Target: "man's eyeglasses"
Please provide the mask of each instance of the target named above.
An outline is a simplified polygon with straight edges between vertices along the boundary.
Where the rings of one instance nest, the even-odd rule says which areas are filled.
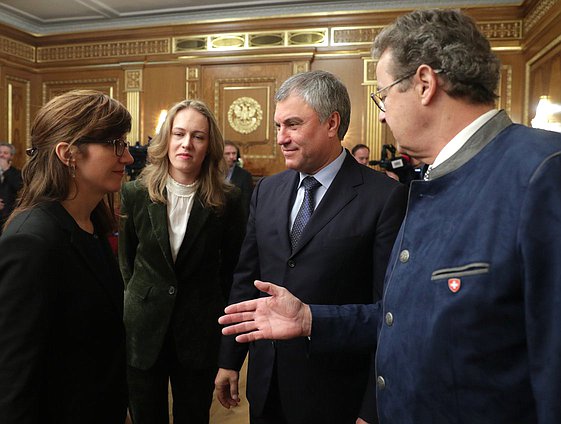
[[[79,140],[78,143],[83,143],[106,144],[111,144],[114,148],[114,152],[117,157],[121,157],[124,153],[125,149],[129,149],[129,144],[127,141],[120,138],[121,139],[107,140],[93,140],[89,139]]]
[[[370,94],[371,98],[377,106],[382,112],[386,112],[384,101],[385,97],[380,96],[380,93],[389,89],[395,85],[414,75],[417,71],[413,71],[394,81],[388,85],[384,87],[379,89],[375,92]],[[435,69],[433,73],[440,74],[446,71],[443,69]]]
[[[385,97],[380,97],[380,93],[389,89],[395,85],[414,75],[416,71],[409,73],[402,77],[394,81],[388,85],[384,87],[379,89],[375,92],[370,94],[371,99],[373,100],[376,105],[382,112],[386,111],[385,107],[384,102]]]

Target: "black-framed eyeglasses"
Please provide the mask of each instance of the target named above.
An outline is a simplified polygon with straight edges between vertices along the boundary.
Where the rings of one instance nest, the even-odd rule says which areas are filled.
[[[87,139],[79,140],[78,143],[82,143],[105,144],[111,144],[114,148],[114,152],[117,157],[121,157],[124,153],[125,149],[129,149],[129,144],[125,139],[119,138],[120,139],[108,140],[95,140]]]
[[[373,100],[376,105],[382,112],[386,111],[384,103],[384,97],[380,97],[380,93],[387,90],[408,78],[409,78],[417,72],[415,71],[405,75],[382,88],[378,89],[377,91],[370,94],[371,99]]]
[[[417,72],[413,71],[396,80],[384,87],[379,89],[375,92],[370,94],[371,99],[373,100],[376,105],[382,112],[386,112],[384,101],[385,97],[381,97],[380,94],[381,92],[386,91],[392,87],[412,76]],[[443,69],[435,69],[433,73],[440,74],[446,71]]]

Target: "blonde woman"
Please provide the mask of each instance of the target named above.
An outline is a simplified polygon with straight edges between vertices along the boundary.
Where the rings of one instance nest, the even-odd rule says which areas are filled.
[[[220,337],[217,319],[228,299],[233,269],[237,261],[244,232],[244,216],[239,190],[225,181],[224,142],[215,119],[206,105],[199,101],[185,100],[171,108],[159,134],[152,140],[148,150],[148,164],[136,181],[125,184],[122,191],[121,213],[123,217],[119,238],[119,254],[121,270],[125,283],[125,323],[127,335],[128,371],[131,416],[135,424],[168,424],[168,380],[172,387],[174,424],[208,423]]]

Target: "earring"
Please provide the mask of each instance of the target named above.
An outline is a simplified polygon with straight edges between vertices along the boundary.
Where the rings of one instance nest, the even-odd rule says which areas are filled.
[[[68,162],[67,164],[69,168],[70,175],[74,178],[76,177],[76,166],[73,160],[68,160]]]

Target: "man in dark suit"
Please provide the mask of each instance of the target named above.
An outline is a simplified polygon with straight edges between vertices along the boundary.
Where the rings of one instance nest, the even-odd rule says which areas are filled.
[[[4,223],[8,218],[15,206],[17,194],[22,187],[22,179],[20,170],[12,166],[12,159],[16,152],[14,145],[3,141],[0,145],[0,235],[2,232],[2,228]]]
[[[251,173],[239,166],[241,158],[239,147],[234,142],[226,140],[224,148],[224,155],[228,168],[228,172],[225,179],[240,188],[241,194],[241,198],[246,216],[246,220],[249,213],[249,208],[253,187],[253,181]]]
[[[345,86],[329,72],[315,71],[295,75],[284,82],[275,97],[277,103],[275,117],[278,143],[284,156],[288,170],[260,181],[254,191],[247,230],[230,297],[230,303],[260,297],[253,284],[255,278],[280,283],[307,302],[332,304],[367,303],[380,298],[387,261],[405,210],[406,189],[397,182],[358,163],[341,145],[350,121],[350,100]],[[370,354],[331,354],[308,357],[308,341],[306,337],[287,342],[260,342],[250,345],[247,390],[252,424],[287,423],[292,424],[330,422],[341,424],[354,423],[358,416],[376,416],[374,411],[361,411],[361,399],[366,387],[370,364]],[[218,398],[225,407],[235,406],[239,400],[237,391],[238,375],[247,352],[247,345],[239,344],[232,338],[223,338],[216,384]]]

